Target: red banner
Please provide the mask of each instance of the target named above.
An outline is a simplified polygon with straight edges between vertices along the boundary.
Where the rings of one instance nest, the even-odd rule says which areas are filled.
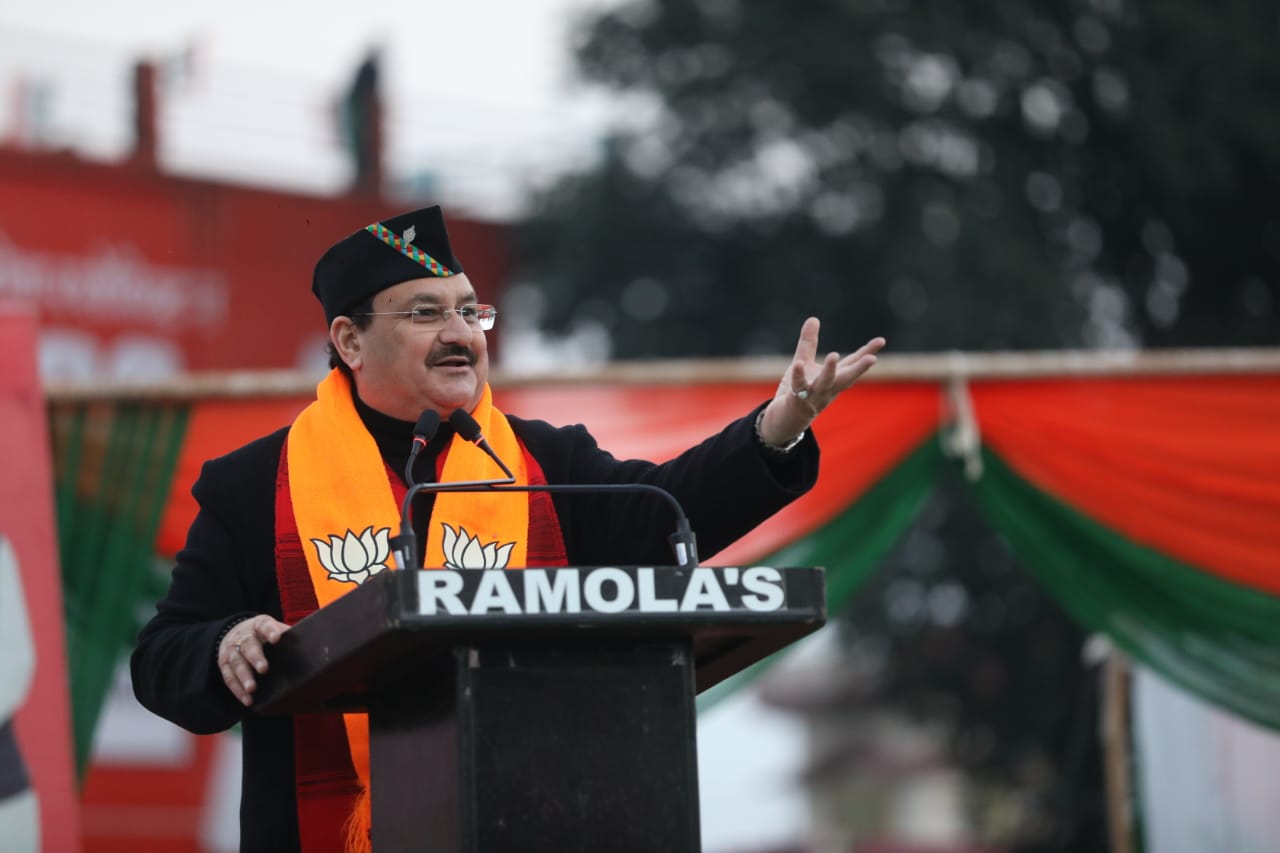
[[[36,377],[36,319],[33,312],[0,305],[0,347],[7,356],[0,365],[0,494],[0,838],[6,851],[79,851],[80,843],[74,781],[60,579],[54,530],[52,480],[43,396]]]

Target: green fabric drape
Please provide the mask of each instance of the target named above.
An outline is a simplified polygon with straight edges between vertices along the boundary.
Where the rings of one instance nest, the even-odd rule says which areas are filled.
[[[1137,544],[1094,521],[1025,481],[992,451],[985,450],[985,475],[971,487],[981,509],[1012,545],[1021,562],[1072,615],[1090,629],[1104,633],[1136,659],[1206,700],[1262,725],[1280,730],[1280,598],[1230,583]]]
[[[49,418],[55,450],[55,497],[67,630],[67,647],[76,772],[83,778],[90,755],[94,733],[121,651],[134,640],[137,609],[143,599],[154,556],[153,545],[186,429],[189,407],[123,402],[52,407]]]
[[[935,435],[925,442],[832,521],[813,534],[777,552],[761,562],[775,566],[822,566],[826,568],[827,603],[829,611],[839,611],[875,570],[884,556],[897,542],[914,520],[932,490],[945,462],[939,441]],[[789,649],[784,649],[698,695],[698,709],[703,712],[753,679]]]

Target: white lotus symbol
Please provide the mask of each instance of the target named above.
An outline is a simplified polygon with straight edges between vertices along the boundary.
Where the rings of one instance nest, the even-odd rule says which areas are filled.
[[[370,577],[387,569],[385,562],[389,555],[389,540],[390,528],[382,528],[375,533],[370,525],[358,536],[350,529],[341,537],[330,533],[329,540],[311,539],[316,548],[319,561],[329,574],[329,579],[357,584],[361,584]]]
[[[456,531],[446,523],[442,523],[443,531],[443,550],[445,558],[444,568],[455,569],[505,569],[515,542],[499,545],[496,541],[482,546],[477,537],[470,535],[463,525]]]

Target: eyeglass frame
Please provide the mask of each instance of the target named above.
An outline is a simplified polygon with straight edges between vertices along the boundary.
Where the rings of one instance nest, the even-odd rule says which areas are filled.
[[[429,329],[439,329],[445,327],[451,314],[459,314],[467,326],[477,328],[482,331],[490,331],[496,323],[497,309],[493,305],[481,303],[469,303],[455,308],[447,308],[432,304],[415,305],[412,309],[401,311],[379,312],[368,312],[350,315],[352,319],[383,316],[408,317],[413,325]],[[421,312],[436,311],[441,315],[438,323],[421,320]],[[471,310],[476,311],[476,323],[471,323],[461,312]]]

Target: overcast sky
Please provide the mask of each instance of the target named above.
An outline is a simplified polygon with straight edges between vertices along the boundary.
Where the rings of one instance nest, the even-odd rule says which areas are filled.
[[[44,95],[28,99],[51,141],[109,158],[129,143],[129,74],[132,61],[145,58],[160,62],[169,74],[162,92],[161,160],[173,171],[235,177],[299,190],[338,191],[348,178],[348,164],[336,142],[335,106],[363,57],[376,47],[382,55],[382,88],[388,116],[388,164],[398,180],[416,174],[428,189],[458,191],[495,216],[506,214],[500,189],[593,156],[601,127],[619,109],[616,101],[575,81],[568,52],[571,25],[578,15],[614,0],[527,0],[499,5],[396,0],[334,6],[317,15],[315,4],[293,0],[225,0],[204,4],[119,0],[108,3],[68,0],[52,7],[16,2],[0,3],[0,133],[11,136],[20,119],[15,113],[20,86]]]

